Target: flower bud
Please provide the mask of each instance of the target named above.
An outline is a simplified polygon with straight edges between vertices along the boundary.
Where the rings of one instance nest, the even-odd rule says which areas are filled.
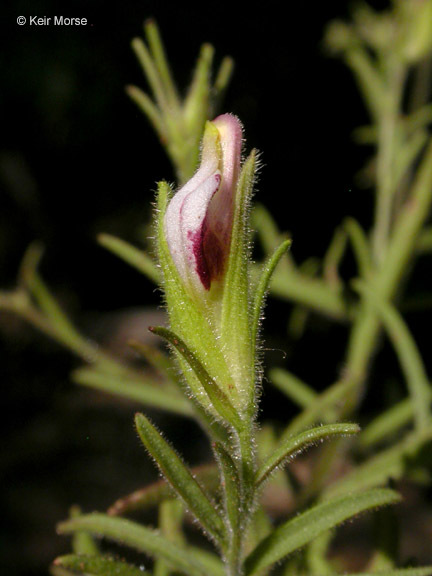
[[[242,138],[242,127],[240,121],[233,115],[225,114],[206,124],[203,141],[200,167],[192,178],[174,195],[167,208],[165,215],[165,232],[169,251],[180,276],[189,292],[196,295],[208,292],[223,279],[230,247],[236,189],[240,170]]]

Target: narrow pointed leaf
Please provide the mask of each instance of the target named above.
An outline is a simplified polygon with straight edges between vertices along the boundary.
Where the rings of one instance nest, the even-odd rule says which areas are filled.
[[[22,262],[19,274],[19,280],[27,289],[31,294],[39,307],[50,321],[58,336],[73,349],[80,350],[81,336],[54,297],[38,272],[37,268],[42,257],[43,247],[38,243],[33,243],[27,250]]]
[[[359,442],[362,447],[371,447],[380,442],[384,439],[398,431],[412,421],[414,413],[413,406],[410,398],[407,398],[384,412],[375,418],[362,432]]]
[[[416,245],[416,249],[418,253],[430,253],[432,250],[432,226],[426,226],[422,231],[418,238]]]
[[[431,420],[430,410],[431,388],[419,350],[407,326],[399,313],[390,303],[379,297],[376,293],[361,282],[355,282],[355,287],[373,306],[383,323],[395,349],[403,371],[405,375],[415,411],[414,416],[418,429],[425,429]]]
[[[189,546],[180,546],[169,541],[158,532],[126,519],[116,518],[97,513],[83,516],[63,522],[58,525],[57,530],[60,534],[70,534],[80,530],[84,530],[142,552],[153,558],[161,558],[177,568],[176,570],[188,576],[224,576],[224,571],[222,565],[215,556],[208,554],[204,556],[199,549]]]
[[[367,237],[363,229],[357,221],[353,218],[347,218],[344,223],[344,227],[347,233],[351,243],[357,264],[360,276],[363,278],[367,278],[372,266],[371,251]]]
[[[401,180],[405,175],[409,169],[409,168],[413,166],[420,153],[427,143],[429,134],[427,130],[419,130],[406,140],[400,148],[395,160],[394,175],[394,179],[395,185],[399,184]]]
[[[365,49],[356,46],[355,48],[348,51],[346,57],[348,65],[352,68],[371,115],[375,119],[379,118],[384,112],[387,101],[385,92],[385,88],[383,79],[380,75],[378,69],[373,65],[372,58]]]
[[[149,345],[133,339],[128,341],[128,345],[138,354],[151,366],[153,367],[155,371],[165,376],[167,381],[170,381],[178,387],[180,383],[176,368],[173,363],[172,358],[154,346]]]
[[[57,558],[54,562],[54,566],[64,568],[73,573],[73,574],[89,576],[144,576],[151,573],[140,568],[108,556],[91,556],[71,554]]]
[[[326,498],[331,498],[362,489],[377,487],[381,485],[385,485],[390,479],[398,480],[405,474],[408,463],[407,462],[408,457],[414,456],[419,449],[427,442],[431,441],[432,437],[432,426],[428,430],[424,431],[411,433],[399,443],[378,453],[355,468],[348,474],[332,484],[328,488],[325,495]]]
[[[177,543],[181,545],[185,545],[185,538],[182,531],[182,525],[184,514],[184,507],[182,502],[171,498],[163,501],[159,507],[159,529],[164,536],[172,542]],[[170,567],[164,560],[159,559],[154,563],[153,570],[153,576],[170,576],[171,572]]]
[[[216,75],[213,87],[213,116],[221,104],[224,98],[225,94],[233,73],[234,67],[234,62],[232,58],[228,56],[223,59]]]
[[[140,64],[154,95],[156,101],[163,114],[169,113],[169,106],[162,81],[158,69],[157,69],[146,45],[140,38],[134,38],[131,44],[133,50]]]
[[[181,459],[159,432],[143,414],[137,414],[135,420],[138,433],[143,443],[165,477],[185,503],[188,508],[206,531],[219,542],[224,532],[223,522],[212,503]]]
[[[167,139],[167,128],[163,118],[158,108],[146,93],[136,86],[131,85],[126,87],[126,93],[130,98],[146,116],[159,138],[163,145],[166,145]]]
[[[113,376],[95,368],[82,368],[73,372],[72,377],[75,382],[81,385],[132,400],[151,407],[181,415],[188,416],[193,416],[193,409],[191,405],[184,397],[179,394],[174,394],[172,390],[160,385],[160,383],[150,384],[144,380],[131,380],[121,376]]]
[[[254,205],[251,214],[251,223],[253,230],[255,230],[264,252],[267,257],[271,256],[285,238],[279,229],[272,215],[266,207],[258,203]],[[281,263],[278,269],[281,270],[286,271],[293,267],[293,262],[289,252]]]
[[[146,253],[125,241],[109,234],[100,234],[97,238],[99,244],[145,275],[156,284],[159,284],[160,280],[160,274],[156,265],[150,257]]]
[[[341,283],[339,275],[339,268],[345,253],[347,244],[347,238],[346,231],[341,228],[337,228],[334,233],[333,237],[325,254],[323,260],[323,275],[325,279],[332,288],[337,288]]]
[[[334,383],[321,394],[317,394],[315,399],[307,407],[303,412],[293,419],[282,434],[281,439],[282,443],[295,433],[303,430],[307,427],[324,419],[326,415],[331,415],[335,406],[345,399],[350,390],[356,386],[357,382],[354,378],[352,379],[343,379]]]
[[[166,481],[162,479],[141,489],[135,491],[130,494],[119,499],[110,506],[107,513],[113,516],[124,515],[138,510],[143,511],[157,506],[165,499],[172,497],[172,489]],[[191,469],[192,475],[205,489],[207,493],[215,493],[220,486],[218,470],[215,464],[208,464],[195,467]]]
[[[82,556],[92,556],[92,557],[100,555],[100,551],[98,546],[93,536],[89,533],[85,531],[81,531],[74,534],[72,540],[72,550],[74,554]],[[78,506],[73,506],[70,511],[70,517],[75,518],[81,516],[82,512]]]
[[[256,344],[257,335],[264,302],[265,297],[267,293],[272,276],[275,269],[282,257],[288,250],[291,244],[291,240],[284,240],[281,244],[270,257],[264,266],[255,292],[253,309],[252,330],[252,341]]]
[[[189,129],[193,129],[197,137],[201,138],[204,124],[207,118],[208,104],[210,88],[210,75],[214,54],[214,48],[209,44],[202,44],[198,60],[194,72],[192,81],[188,93],[184,102],[184,116],[186,124]]]
[[[276,367],[269,372],[269,381],[282,392],[291,400],[301,407],[305,408],[311,405],[318,395],[311,387],[294,375],[287,371]]]
[[[310,446],[313,446],[326,439],[330,439],[334,437],[349,436],[354,435],[359,433],[360,429],[357,424],[345,423],[333,424],[310,429],[288,439],[279,446],[263,464],[259,469],[256,476],[256,485],[257,487],[267,480],[272,473],[280,466],[303,451]]]
[[[245,572],[247,576],[252,576],[270,568],[274,564],[293,552],[304,546],[326,531],[335,527],[349,519],[363,512],[383,506],[396,503],[401,499],[395,491],[382,489],[380,490],[373,490],[336,499],[318,505],[295,517],[277,528],[255,548],[245,561]]]
[[[235,537],[239,535],[241,517],[240,488],[241,485],[237,468],[234,462],[221,443],[215,443],[214,450],[219,465],[221,476],[221,485],[223,488],[223,498],[227,521],[229,522],[231,536]]]
[[[147,41],[157,69],[170,103],[177,111],[180,106],[179,97],[165,53],[163,42],[157,25],[153,19],[150,19],[145,22],[144,28]]]
[[[205,368],[183,340],[170,330],[163,327],[151,327],[150,331],[160,336],[168,341],[181,355],[196,375],[217,412],[221,415],[223,419],[236,428],[239,428],[241,424],[239,416],[228,397],[209,374]]]
[[[424,566],[426,567],[407,568],[383,570],[371,572],[353,573],[348,576],[432,576],[432,566]],[[343,576],[336,574],[329,574],[329,576]],[[342,575],[346,576],[346,574]]]

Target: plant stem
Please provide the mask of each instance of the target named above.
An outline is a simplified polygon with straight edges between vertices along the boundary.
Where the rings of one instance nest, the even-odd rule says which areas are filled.
[[[238,516],[235,525],[231,525],[231,536],[226,557],[226,564],[227,576],[240,576],[242,573],[242,564],[247,533],[252,514],[254,508],[255,492],[255,478],[256,460],[254,434],[255,430],[251,420],[243,423],[243,426],[238,430],[237,447],[239,466],[238,483],[235,485],[225,482],[225,490],[233,489],[237,491],[238,504]],[[236,462],[235,454],[233,454],[233,461]]]
[[[385,257],[389,235],[390,235],[393,212],[393,205],[395,189],[394,169],[397,146],[397,132],[400,103],[402,95],[405,74],[402,66],[393,60],[388,63],[388,78],[386,90],[386,102],[378,119],[377,179],[377,187],[375,217],[372,246],[376,265],[380,265]]]

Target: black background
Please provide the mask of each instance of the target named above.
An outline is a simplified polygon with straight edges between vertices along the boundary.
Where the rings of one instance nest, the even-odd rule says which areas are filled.
[[[207,2],[128,1],[114,5],[99,1],[64,3],[44,0],[31,2],[19,1],[1,7],[0,100],[1,118],[0,163],[0,287],[13,288],[20,259],[31,240],[41,240],[46,248],[41,272],[79,327],[101,340],[110,340],[117,311],[136,309],[144,312],[159,305],[160,297],[150,282],[99,248],[94,239],[99,231],[111,232],[136,243],[149,219],[155,183],[161,179],[175,180],[171,167],[146,120],[125,95],[124,87],[131,83],[147,87],[129,44],[133,37],[142,34],[142,22],[152,16],[159,24],[179,87],[186,88],[201,42],[212,42],[218,63],[226,53],[234,57],[237,66],[223,109],[237,114],[244,123],[248,150],[254,146],[261,151],[262,166],[255,199],[270,208],[281,228],[293,234],[293,256],[299,263],[310,256],[322,256],[335,228],[346,215],[353,215],[368,227],[373,204],[371,192],[361,187],[356,175],[370,153],[352,142],[351,131],[368,120],[350,73],[341,62],[326,55],[321,39],[328,21],[349,15],[348,2]],[[131,422],[136,406],[79,389],[69,382],[68,372],[79,363],[57,346],[12,317],[0,316],[0,383],[2,387],[2,465],[0,561],[7,575],[44,575],[52,558],[68,549],[66,540],[55,534],[55,523],[67,516],[69,505],[80,503],[86,511],[105,508],[116,498],[157,476],[139,445]],[[346,328],[314,317],[307,337],[296,343],[285,340],[288,304],[271,301],[267,313],[267,345],[266,362],[284,365],[319,389],[329,384],[342,367]],[[208,459],[207,447],[195,425],[180,419],[153,414],[192,464]],[[391,394],[391,370],[398,375],[393,354],[384,347],[383,360],[376,366],[366,410],[375,412],[384,396]],[[86,17],[89,23],[86,27],[17,26],[17,16]],[[295,410],[266,384],[263,393],[264,416],[280,423]],[[417,334],[426,334],[430,314],[410,317]],[[427,269],[423,264],[414,282],[418,290],[431,289]],[[427,340],[419,342],[426,352]]]

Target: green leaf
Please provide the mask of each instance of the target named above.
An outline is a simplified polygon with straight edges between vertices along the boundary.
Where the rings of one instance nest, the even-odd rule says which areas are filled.
[[[403,371],[406,378],[414,409],[414,416],[418,429],[425,429],[431,421],[430,408],[431,389],[421,356],[409,330],[401,316],[393,306],[380,297],[371,289],[362,282],[356,281],[354,285],[357,291],[367,299],[373,306],[383,323],[395,349]]]
[[[291,240],[285,240],[274,252],[263,267],[259,281],[255,292],[253,308],[252,329],[252,342],[256,345],[258,330],[263,309],[264,301],[274,271],[279,262],[284,254],[287,252],[291,245]]]
[[[232,76],[234,68],[234,60],[228,56],[223,58],[215,78],[212,94],[212,115],[215,116],[215,113],[219,108],[223,99]]]
[[[379,119],[384,112],[387,103],[385,82],[377,66],[374,65],[371,55],[364,49],[358,45],[348,50],[345,56],[348,65],[350,66],[354,73],[366,104],[373,119]]]
[[[371,447],[378,443],[390,435],[398,431],[409,423],[413,418],[413,407],[410,397],[393,406],[378,416],[367,426],[363,430],[359,442],[362,447]]]
[[[20,269],[19,276],[20,282],[30,293],[50,324],[51,328],[51,336],[60,341],[77,354],[83,356],[88,352],[92,345],[90,344],[83,344],[84,340],[60,306],[39,274],[37,268],[42,256],[42,246],[38,243],[32,243],[25,253]]]
[[[261,486],[277,468],[303,451],[310,446],[315,445],[326,439],[331,439],[332,437],[351,436],[359,433],[360,429],[358,424],[344,423],[338,424],[331,424],[310,429],[288,439],[281,444],[262,465],[257,472],[255,482],[257,487]]]
[[[162,479],[117,500],[108,510],[108,514],[113,516],[124,515],[138,510],[142,511],[147,510],[158,505],[165,499],[172,497],[172,489],[166,481]],[[191,469],[193,477],[205,488],[206,492],[215,493],[220,486],[218,468],[213,464],[208,464],[195,467]]]
[[[182,530],[182,525],[184,514],[184,507],[181,501],[172,499],[163,500],[159,507],[159,528],[163,535],[172,542],[177,543],[181,545],[185,545],[185,540]],[[159,559],[154,563],[153,572],[153,576],[170,576],[172,572],[169,565],[163,560]]]
[[[333,409],[342,401],[344,401],[346,397],[357,384],[356,378],[350,379],[343,379],[335,383],[320,394],[317,394],[315,398],[306,409],[291,421],[282,434],[280,441],[283,442],[295,433],[303,430],[307,427],[312,425],[318,421],[322,420],[329,416],[332,416]]]
[[[83,556],[95,556],[100,555],[99,547],[95,541],[93,536],[89,533],[85,531],[81,531],[75,533],[72,539],[72,548],[73,552],[77,555]],[[82,512],[78,506],[73,506],[70,510],[70,517],[75,518],[81,516]]]
[[[209,374],[196,356],[182,339],[169,329],[162,327],[150,327],[149,330],[154,333],[167,340],[181,355],[193,371],[203,387],[218,414],[229,424],[233,426],[237,429],[242,425],[238,414],[228,397]]]
[[[180,102],[176,87],[172,77],[171,71],[165,54],[165,50],[157,24],[153,19],[147,19],[144,25],[144,29],[151,53],[170,105],[177,111],[180,106]]]
[[[158,532],[125,519],[110,517],[106,515],[95,513],[68,520],[59,524],[56,530],[61,534],[69,534],[83,530],[90,532],[101,537],[105,537],[118,543],[135,549],[148,555],[153,558],[161,558],[187,576],[224,576],[223,564],[213,555],[208,554],[203,555],[200,550],[190,546],[180,546],[169,541]]]
[[[305,408],[311,405],[318,395],[313,389],[301,380],[291,373],[285,370],[278,368],[276,368],[269,371],[269,381],[282,392],[291,400],[301,407]]]
[[[134,401],[150,407],[186,416],[193,416],[193,409],[191,405],[182,395],[173,393],[172,389],[168,389],[157,382],[151,384],[145,380],[132,380],[120,375],[112,375],[96,368],[82,368],[73,372],[72,377],[75,383]]]
[[[428,576],[432,575],[432,566],[425,566],[427,567],[409,568],[395,569],[379,571],[371,572],[353,573],[348,576]],[[333,574],[329,576],[339,576],[338,574]],[[347,576],[345,572],[343,576]]]
[[[128,345],[138,354],[157,372],[165,376],[166,380],[173,383],[176,387],[178,389],[180,382],[176,372],[176,367],[170,356],[169,356],[154,346],[149,345],[133,339],[128,341]]]
[[[388,449],[383,450],[355,468],[349,473],[329,486],[324,497],[330,498],[362,489],[371,488],[385,484],[391,479],[396,480],[402,477],[406,471],[407,465],[407,458],[414,455],[419,449],[424,444],[432,439],[432,426],[428,430],[420,432],[415,432],[410,434],[400,442]]]
[[[416,245],[416,249],[419,254],[425,253],[430,253],[432,250],[432,225],[424,228],[419,236]]]
[[[153,261],[146,253],[125,241],[109,234],[98,234],[97,239],[98,243],[146,276],[156,284],[159,284],[160,280],[160,272],[156,265]]]
[[[158,70],[145,43],[139,38],[133,38],[131,45],[133,50],[140,64],[153,93],[153,95],[163,115],[169,114],[169,105],[162,81]]]
[[[319,504],[283,524],[277,528],[255,548],[247,558],[245,564],[245,570],[246,576],[252,576],[270,568],[274,564],[278,562],[288,555],[309,543],[324,532],[363,512],[383,506],[396,503],[400,500],[399,495],[392,490],[380,489],[354,494]]]
[[[224,505],[227,520],[229,524],[229,533],[232,539],[239,536],[241,517],[241,504],[240,500],[241,494],[241,482],[239,476],[238,470],[235,463],[224,447],[221,443],[215,442],[213,448],[214,452],[219,465]]]
[[[348,315],[347,307],[340,290],[336,290],[328,285],[324,280],[316,278],[311,278],[295,269],[286,272],[278,269],[274,274],[271,285],[271,294],[280,298],[298,303],[332,318],[340,320],[345,320]]]
[[[323,259],[323,275],[327,283],[333,288],[338,288],[341,284],[341,280],[339,276],[339,268],[345,253],[347,244],[347,235],[345,230],[341,228],[336,228],[332,239]]]
[[[159,432],[143,414],[137,414],[135,418],[136,428],[143,443],[163,474],[201,525],[216,541],[220,541],[224,533],[224,525],[214,506],[190,472],[181,459]]]
[[[190,87],[184,103],[184,121],[188,129],[193,131],[199,139],[201,138],[208,111],[210,84],[210,76],[214,54],[214,48],[209,44],[202,44],[199,56]]]
[[[363,229],[357,221],[353,218],[347,218],[344,223],[344,227],[347,233],[351,243],[357,264],[360,276],[363,278],[367,278],[371,270],[372,266],[371,252],[368,239]]]
[[[266,256],[267,257],[271,256],[285,238],[285,235],[281,233],[272,215],[264,205],[257,203],[253,206],[251,214],[251,223],[253,228],[256,232],[263,250]],[[285,272],[293,268],[294,264],[291,256],[288,252],[286,256],[282,261],[279,268]]]
[[[130,85],[125,88],[127,94],[130,98],[147,117],[154,130],[163,144],[167,143],[167,128],[162,115],[157,107],[148,95],[138,87],[133,85]]]
[[[136,566],[131,565],[108,556],[91,556],[71,554],[57,558],[54,562],[54,566],[64,568],[70,571],[74,574],[81,574],[87,576],[142,576],[150,573]]]

